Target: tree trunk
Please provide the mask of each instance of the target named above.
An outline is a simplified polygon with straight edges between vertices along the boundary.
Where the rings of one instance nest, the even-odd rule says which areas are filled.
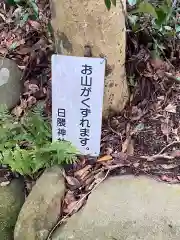
[[[112,6],[110,11],[107,10],[103,0],[52,0],[52,26],[54,30],[57,53],[67,55],[78,56],[91,55],[94,57],[105,57],[107,60],[106,68],[105,87],[104,95],[103,116],[106,117],[109,115],[111,110],[118,112],[122,110],[128,99],[128,90],[125,72],[125,49],[126,41],[125,36],[126,32],[125,27],[125,16],[124,16],[126,1],[124,1],[123,11],[121,0],[118,2],[116,7]]]

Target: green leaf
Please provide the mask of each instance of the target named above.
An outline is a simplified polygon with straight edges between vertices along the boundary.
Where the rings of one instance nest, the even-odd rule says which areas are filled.
[[[39,11],[38,7],[34,0],[29,0],[29,2],[28,0],[29,4],[32,8],[36,16],[37,17],[38,17]]]
[[[25,23],[26,23],[29,18],[29,13],[25,13],[20,21],[20,26],[23,27]]]
[[[109,11],[111,7],[111,0],[104,0],[106,6]]]
[[[128,0],[128,4],[131,6],[134,6],[137,2],[137,0]]]
[[[115,7],[116,5],[116,0],[111,0],[112,3]]]
[[[145,13],[150,15],[156,19],[158,18],[158,16],[155,9],[152,4],[151,4],[148,2],[141,2],[138,7],[138,12]]]
[[[157,8],[156,11],[156,13],[158,17],[155,21],[155,23],[159,26],[160,26],[164,23],[166,22],[167,15],[166,11],[165,11],[161,8]]]
[[[10,5],[15,5],[15,1],[13,0],[7,0],[7,3]]]
[[[179,33],[180,31],[180,25],[176,25],[175,27],[176,33]]]
[[[17,42],[16,41],[10,45],[9,49],[11,50],[15,50],[17,46]]]
[[[131,24],[134,25],[135,25],[139,17],[135,15],[128,15],[128,18]]]

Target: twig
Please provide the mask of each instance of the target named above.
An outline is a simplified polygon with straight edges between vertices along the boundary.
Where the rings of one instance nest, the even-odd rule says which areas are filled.
[[[158,154],[161,154],[170,147],[171,147],[175,145],[180,145],[180,141],[175,141],[169,144],[161,150]]]
[[[146,160],[149,162],[154,161],[160,158],[166,159],[167,160],[171,160],[175,158],[172,156],[170,156],[162,154],[157,154],[150,157],[142,157],[147,159]]]
[[[151,161],[155,161],[156,159],[163,158],[167,160],[171,160],[175,158],[172,156],[170,156],[163,154],[167,149],[175,145],[180,145],[180,141],[175,141],[171,143],[166,146],[157,154],[149,157],[143,156],[140,157],[144,159],[145,159],[149,162]]]
[[[177,80],[179,79],[171,74],[171,73],[166,72],[164,73],[167,78],[175,82],[176,83],[180,84],[180,80]]]
[[[57,222],[57,223],[52,229],[48,235],[47,239],[45,240],[50,240],[53,233],[57,227],[61,225],[64,221],[65,220],[69,217],[79,204],[82,200],[83,200],[94,190],[106,179],[109,174],[110,170],[108,170],[105,175],[103,179],[101,179],[101,181],[95,185],[93,189],[92,189],[87,193],[76,203],[74,207],[70,212]]]
[[[108,121],[108,126],[112,132],[119,136],[122,142],[122,137],[121,133],[118,132],[112,128],[110,122],[110,118]]]

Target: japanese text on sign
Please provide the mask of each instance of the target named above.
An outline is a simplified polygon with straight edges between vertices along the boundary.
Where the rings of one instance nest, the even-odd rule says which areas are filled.
[[[81,76],[81,106],[80,113],[81,111],[80,128],[80,142],[82,147],[86,147],[86,150],[89,150],[88,143],[88,142],[90,138],[90,130],[91,124],[88,116],[91,114],[90,101],[91,94],[92,78],[92,66],[89,66],[85,64],[86,65],[82,65]]]
[[[101,124],[102,118],[102,111],[104,87],[104,83],[105,61],[101,58],[73,57],[71,56],[55,55],[52,58],[52,126],[53,140],[57,139],[70,141],[82,154],[88,154],[96,157],[100,151]]]

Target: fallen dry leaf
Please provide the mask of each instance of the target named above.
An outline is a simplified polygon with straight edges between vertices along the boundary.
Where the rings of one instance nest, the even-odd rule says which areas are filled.
[[[29,83],[28,88],[31,94],[36,93],[38,90],[39,92],[39,87],[35,84],[30,84]]]
[[[168,137],[167,138],[168,140],[169,132],[169,128],[167,120],[166,122],[161,123],[161,130],[164,135]]]
[[[81,184],[78,179],[74,178],[76,177],[65,176],[66,180],[69,185],[77,187],[77,188],[80,187]]]
[[[133,106],[132,109],[132,113],[131,120],[133,121],[137,120],[136,121],[140,119],[143,115],[143,113],[141,109],[136,106]]]
[[[69,190],[68,190],[65,196],[64,201],[67,205],[71,203],[76,201],[74,194],[74,192]]]
[[[127,139],[123,142],[122,147],[122,151],[124,154],[127,150],[129,144],[131,140],[131,136],[127,137],[129,138],[125,138]]]
[[[27,103],[28,107],[32,107],[35,103],[36,104],[37,101],[35,97],[31,96],[29,96],[28,100],[27,98]]]
[[[21,106],[17,106],[12,110],[12,114],[16,116],[18,119],[21,115],[22,116],[24,110]]]
[[[71,203],[67,205],[67,207],[63,209],[63,212],[66,214],[70,214],[70,215],[75,213],[85,204],[86,200],[86,198],[84,198],[85,194],[82,194],[80,199],[76,201],[72,202]]]
[[[161,180],[169,183],[175,183],[179,182],[178,179],[164,175],[162,175],[161,178]]]
[[[127,147],[126,153],[129,155],[133,155],[134,153],[134,140],[132,139],[131,138]]]
[[[6,182],[1,182],[0,185],[2,187],[8,186],[10,183],[10,181],[4,181]]]
[[[158,69],[162,67],[163,67],[164,63],[164,61],[158,58],[153,58],[155,59],[151,59],[150,62],[153,68],[157,70]]]
[[[97,162],[107,161],[112,160],[112,156],[110,155],[106,155],[102,157],[97,160]]]
[[[1,48],[0,46],[0,53],[4,56],[6,56],[8,54],[8,50],[5,48]]]
[[[30,53],[32,51],[30,47],[23,47],[18,50],[16,50],[16,53],[21,55],[25,55]]]
[[[39,30],[41,28],[41,24],[39,22],[31,20],[28,21],[28,22],[35,30]]]
[[[179,158],[180,156],[180,150],[174,150],[171,154],[171,156],[176,157],[174,158]]]
[[[176,168],[177,167],[179,166],[175,164],[161,164],[161,166],[162,168],[167,170]]]
[[[166,112],[172,113],[176,113],[176,105],[174,105],[170,103],[169,105],[168,103],[168,105],[165,109]]]
[[[83,176],[85,172],[89,172],[89,170],[93,167],[90,165],[88,165],[83,168],[75,172],[74,175],[75,177],[82,178],[82,176]]]

